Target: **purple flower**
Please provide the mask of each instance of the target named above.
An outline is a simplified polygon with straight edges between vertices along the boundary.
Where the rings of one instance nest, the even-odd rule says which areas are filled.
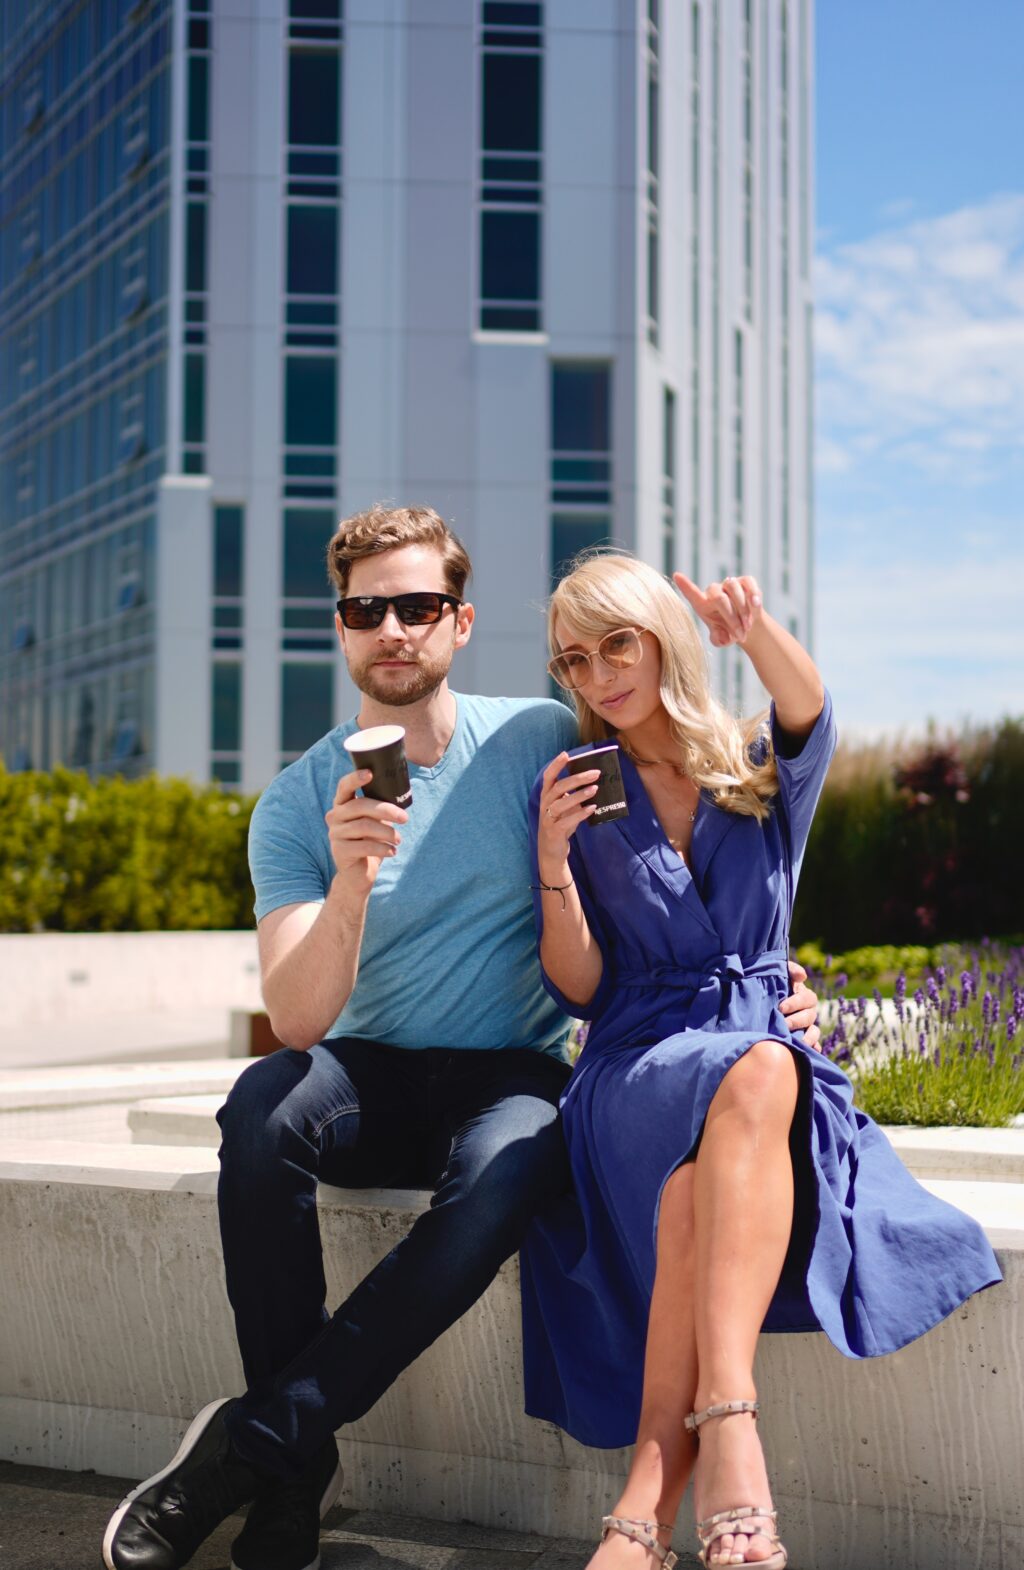
[[[982,999],[982,1017],[985,1024],[989,1024],[992,1018],[993,996],[990,990],[986,990]]]
[[[918,1048],[920,1056],[926,1056],[928,1052],[927,1038],[925,1031],[920,1031],[918,1039]]]
[[[938,966],[935,974],[938,987],[941,988],[945,987],[947,974],[945,965]]]
[[[1010,1042],[1013,1040],[1016,1033],[1017,1021],[1015,1016],[1009,1016],[1006,1022],[1006,1031],[1007,1041]]]

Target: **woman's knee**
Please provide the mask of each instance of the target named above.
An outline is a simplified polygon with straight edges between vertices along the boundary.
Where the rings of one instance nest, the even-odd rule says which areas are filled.
[[[753,1045],[725,1075],[719,1093],[723,1104],[755,1117],[762,1116],[771,1108],[791,1114],[795,1106],[798,1083],[796,1065],[791,1050],[775,1040],[762,1040]]]

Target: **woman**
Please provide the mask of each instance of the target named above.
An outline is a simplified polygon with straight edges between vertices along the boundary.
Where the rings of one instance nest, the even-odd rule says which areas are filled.
[[[830,702],[809,654],[765,612],[755,580],[730,578],[702,592],[679,573],[675,580],[719,648],[739,644],[773,700],[769,721],[741,729],[711,696],[699,634],[682,600],[651,567],[612,553],[583,559],[555,591],[550,608],[551,673],[572,692],[586,742],[618,741],[629,816],[591,825],[594,772],[566,777],[564,753],[543,772],[532,797],[540,956],[549,989],[567,1010],[593,1023],[561,1105],[577,1196],[533,1226],[522,1261],[527,1409],[596,1447],[636,1444],[631,1470],[590,1570],[649,1570],[676,1562],[668,1547],[675,1515],[692,1470],[703,1564],[785,1565],[759,1440],[753,1362],[759,1331],[822,1329],[848,1357],[887,1353],[924,1332],[972,1293],[1001,1279],[993,1253],[976,1223],[931,1196],[910,1177],[875,1124],[854,1108],[846,1074],[790,1034],[776,1007],[785,994],[788,933],[795,884],[815,805],[835,743]]]

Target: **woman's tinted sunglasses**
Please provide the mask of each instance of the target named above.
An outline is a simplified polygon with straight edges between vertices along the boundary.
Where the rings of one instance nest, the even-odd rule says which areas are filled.
[[[441,619],[445,605],[451,605],[456,611],[463,601],[451,594],[432,592],[412,592],[391,597],[379,596],[356,596],[338,600],[337,609],[343,625],[351,630],[365,630],[380,627],[389,606],[393,607],[398,620],[405,626],[417,626],[435,623]]]

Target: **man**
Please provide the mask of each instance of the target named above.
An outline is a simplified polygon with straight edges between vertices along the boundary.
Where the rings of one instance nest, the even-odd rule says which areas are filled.
[[[565,1020],[543,989],[536,961],[526,812],[529,791],[540,768],[577,740],[574,719],[558,702],[454,696],[446,681],[453,656],[470,638],[475,612],[463,595],[471,566],[465,549],[430,509],[375,509],[344,521],[328,546],[329,571],[340,595],[335,626],[350,674],[363,695],[358,717],[329,733],[271,784],[254,811],[250,839],[263,992],[274,1030],[291,1048],[256,1062],[241,1076],[220,1115],[223,1138],[219,1198],[226,1276],[248,1388],[241,1399],[214,1401],[197,1416],[170,1465],[131,1493],[108,1524],[103,1553],[109,1570],[178,1570],[224,1516],[253,1500],[245,1527],[231,1548],[234,1570],[316,1570],[320,1522],[342,1487],[334,1432],[364,1414],[402,1371],[479,1297],[521,1240],[532,1216],[565,1188],[567,1173],[557,1103],[569,1071],[564,1059]],[[328,1316],[315,1198],[319,1179],[341,1186],[422,1186],[434,1189],[430,1206],[332,1317]],[[356,795],[369,776],[352,771],[342,740],[358,729],[398,721],[404,725],[414,799],[408,811]],[[786,1003],[794,1028],[813,1027],[815,998],[805,990]]]

